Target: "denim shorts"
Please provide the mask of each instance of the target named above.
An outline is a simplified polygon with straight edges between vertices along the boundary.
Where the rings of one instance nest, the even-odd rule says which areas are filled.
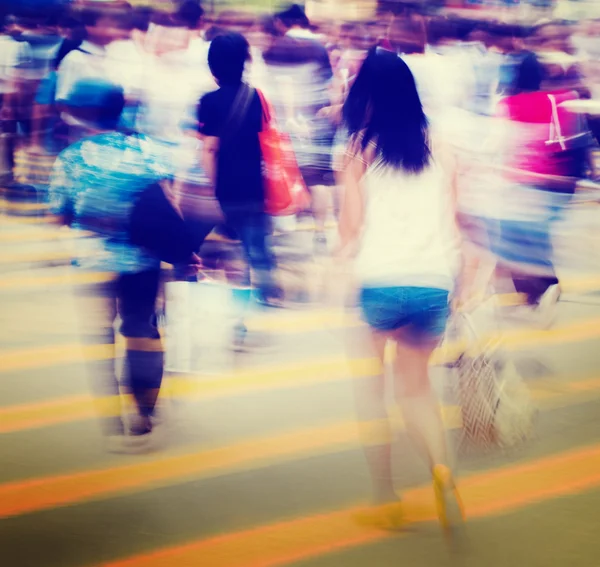
[[[366,287],[361,290],[360,303],[364,320],[376,331],[389,332],[402,328],[406,328],[414,340],[418,342],[429,339],[437,339],[444,334],[450,311],[449,304],[449,294],[447,290],[425,287]]]

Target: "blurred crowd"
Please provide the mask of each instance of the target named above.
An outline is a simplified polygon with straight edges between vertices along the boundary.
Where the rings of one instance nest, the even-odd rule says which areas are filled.
[[[1,168],[9,195],[28,194],[47,201],[59,222],[84,231],[74,263],[82,269],[114,275],[80,292],[86,339],[115,347],[114,321],[118,313],[127,349],[127,383],[139,410],[138,420],[126,431],[118,410],[104,424],[109,439],[139,441],[150,433],[164,364],[156,311],[162,261],[174,265],[174,279],[195,281],[208,262],[202,247],[210,233],[241,244],[243,267],[227,275],[247,304],[253,297],[266,307],[286,306],[286,291],[278,276],[271,236],[295,229],[294,219],[314,219],[312,254],[319,258],[341,248],[329,228],[342,212],[341,241],[347,243],[348,198],[343,197],[356,171],[356,137],[386,146],[385,136],[402,138],[422,108],[427,119],[416,128],[450,149],[452,195],[456,205],[458,225],[468,249],[462,263],[475,274],[491,253],[495,271],[524,295],[530,308],[541,308],[557,299],[560,285],[552,263],[551,229],[582,184],[598,176],[593,159],[600,139],[600,21],[546,21],[525,25],[421,13],[414,7],[382,12],[372,21],[312,22],[298,4],[266,17],[233,10],[207,15],[197,0],[185,0],[164,11],[117,2],[89,2],[66,9],[6,14],[0,37]],[[400,264],[416,260],[397,251],[404,246],[422,245],[415,253],[423,259],[427,246],[440,245],[431,262],[441,262],[449,236],[433,213],[403,236],[404,217],[388,220],[390,209],[424,214],[424,201],[389,201],[382,190],[380,232],[362,269],[385,272],[390,257]],[[266,206],[264,128],[274,126],[298,175],[290,201],[274,210]],[[399,85],[389,53],[400,58],[414,77],[419,102],[404,123],[394,106],[414,107],[403,89],[395,99],[386,99],[386,80],[380,69],[390,66],[389,95]],[[117,399],[120,387],[112,360],[94,386],[99,396]],[[391,150],[390,163],[405,164],[407,172],[420,173],[429,158],[412,159],[409,148]],[[236,327],[236,345],[243,344],[246,334],[243,312]],[[463,283],[449,291],[464,299],[473,291]],[[421,183],[428,190],[439,182],[434,175]],[[363,165],[368,162],[369,144],[361,147]],[[395,130],[387,133],[384,107]],[[367,231],[379,222],[367,215]],[[407,174],[400,185],[414,182]]]

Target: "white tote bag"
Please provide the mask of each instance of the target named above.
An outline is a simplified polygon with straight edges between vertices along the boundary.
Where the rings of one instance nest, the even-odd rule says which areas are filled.
[[[165,367],[168,372],[207,375],[230,373],[232,361],[231,350],[234,326],[237,321],[232,289],[227,285],[220,282],[208,281],[206,282],[170,282],[165,285],[166,309],[166,338]]]

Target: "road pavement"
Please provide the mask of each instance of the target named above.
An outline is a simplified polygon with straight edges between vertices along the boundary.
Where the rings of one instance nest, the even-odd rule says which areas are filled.
[[[317,304],[276,311],[254,310],[249,316],[250,336],[259,338],[256,349],[231,356],[231,368],[219,375],[198,372],[167,376],[160,408],[164,422],[156,451],[143,455],[116,455],[105,452],[88,383],[88,363],[106,355],[81,345],[74,292],[84,277],[67,265],[71,234],[36,223],[0,217],[0,509],[0,564],[15,567],[192,567],[270,567],[455,566],[600,567],[600,348],[600,270],[591,254],[574,245],[583,235],[593,244],[593,215],[588,225],[571,218],[557,248],[566,289],[553,326],[548,331],[522,320],[508,320],[502,330],[506,348],[526,379],[540,412],[534,438],[516,451],[459,457],[456,463],[469,521],[462,536],[448,542],[436,523],[427,470],[414,451],[393,406],[390,410],[398,429],[394,446],[395,481],[405,503],[406,529],[394,534],[359,527],[352,514],[369,500],[369,479],[357,436],[352,383],[373,374],[372,362],[364,353],[347,349],[348,334],[361,328],[355,313]],[[444,403],[444,417],[450,439],[458,438],[460,423],[447,387],[454,375],[441,364],[453,357],[452,345],[436,354],[432,377]]]

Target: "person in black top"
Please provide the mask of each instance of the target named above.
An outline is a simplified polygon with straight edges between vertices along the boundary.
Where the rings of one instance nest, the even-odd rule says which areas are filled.
[[[256,274],[259,299],[262,303],[273,304],[280,299],[280,291],[273,278],[274,260],[267,243],[268,233],[268,218],[265,212],[265,188],[263,178],[263,161],[259,138],[262,128],[263,112],[261,100],[257,92],[242,81],[245,65],[250,58],[249,42],[239,33],[228,33],[214,38],[209,49],[208,60],[210,69],[219,86],[218,90],[207,94],[201,99],[198,108],[199,131],[203,139],[203,164],[214,185],[216,197],[224,214],[227,224],[241,240],[247,262],[244,284],[250,284],[250,265]]]

